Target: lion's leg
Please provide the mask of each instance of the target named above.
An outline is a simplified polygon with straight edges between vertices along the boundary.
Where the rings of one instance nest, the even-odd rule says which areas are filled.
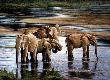
[[[30,52],[31,57],[31,61],[32,63],[36,63],[36,54],[35,54],[32,52]]]
[[[28,55],[28,48],[27,46],[24,50],[24,52],[25,62],[28,63],[29,62]]]
[[[42,52],[42,60],[43,62],[46,61],[47,53],[46,54],[47,51],[46,50],[48,49],[44,48]]]
[[[42,55],[42,61],[45,62],[45,61],[50,62],[51,60],[50,56],[51,52],[43,52]]]
[[[16,63],[18,63],[19,52],[20,48],[16,48]]]
[[[30,58],[31,56],[30,62],[34,61],[33,60],[33,54],[34,53],[30,52]]]
[[[42,60],[43,62],[45,60],[44,55],[45,57],[45,53],[43,52],[42,52]]]
[[[22,63],[26,63],[26,59],[24,55],[23,58]]]
[[[36,47],[33,53],[35,55],[33,55],[35,59],[36,64],[38,62],[37,57],[38,52],[37,54],[37,49]]]
[[[82,60],[85,60],[87,57],[87,46],[83,46],[83,56]]]
[[[87,46],[87,60],[89,60],[89,46]]]
[[[73,49],[74,49],[72,45],[68,45],[70,46],[67,46],[68,54],[68,59],[69,61],[73,60],[73,52],[72,54]]]
[[[46,61],[49,62],[51,61],[50,54],[51,56],[51,51],[48,50],[46,54]]]
[[[23,51],[21,58],[22,56],[22,62],[24,63],[28,62],[28,52],[26,47]]]
[[[34,53],[33,56],[33,62],[36,63],[36,53]]]
[[[29,61],[28,57],[28,53],[29,52],[25,53],[26,59],[26,63],[30,62]]]
[[[46,61],[47,53],[46,52],[42,52],[42,60],[43,62]]]
[[[29,60],[33,63],[37,63],[37,48],[33,51],[35,52],[30,52],[31,59]]]
[[[38,54],[36,51],[36,64],[38,62],[37,58],[37,54]]]
[[[21,63],[25,62],[24,61],[23,57],[24,55],[23,56],[24,52],[23,48],[21,48]]]
[[[33,75],[37,74],[37,68],[38,64],[31,63],[31,72],[30,70],[31,74],[35,74]]]

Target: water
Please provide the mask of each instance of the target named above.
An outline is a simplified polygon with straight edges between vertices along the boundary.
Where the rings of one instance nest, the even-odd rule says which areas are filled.
[[[25,12],[29,15],[14,15],[16,14],[8,15],[8,13],[6,17],[4,13],[4,16],[2,13],[0,16],[0,25],[3,26],[8,26],[17,30],[16,28],[27,28],[28,25],[30,26],[32,26],[28,24],[24,22],[19,21],[21,20],[28,17],[29,18],[39,18],[44,19],[59,18],[73,18],[75,17],[70,17],[70,15],[66,15],[62,13],[59,13],[62,11],[59,9],[63,9],[60,7],[50,7],[49,9],[39,8],[32,8],[26,9],[28,10]],[[19,13],[15,12],[13,12],[17,14]],[[36,24],[40,25],[39,24],[39,23],[35,23]],[[35,25],[34,24],[33,22],[34,27]],[[25,13],[21,13],[24,14],[25,14]]]
[[[94,52],[94,47],[92,46],[90,46],[90,60],[91,61],[82,63],[82,48],[74,49],[74,60],[70,62],[68,62],[67,57],[65,39],[65,37],[60,37],[60,42],[64,49],[56,54],[52,53],[51,56],[52,61],[49,63],[43,63],[42,60],[42,56],[40,52],[38,55],[38,64],[34,64],[28,63],[30,64],[24,64],[24,65],[20,63],[20,56],[19,59],[19,63],[17,68],[15,53],[16,53],[15,47],[15,43],[16,35],[0,35],[0,70],[4,69],[17,75],[15,76],[20,79],[27,73],[31,73],[27,76],[33,75],[32,73],[35,73],[36,75],[43,76],[47,69],[51,71],[53,68],[55,71],[59,71],[57,72],[66,79],[82,79],[86,80],[84,79],[105,80],[109,80],[110,70],[110,47],[110,43],[102,40],[98,40],[98,55],[99,59],[97,63]],[[66,9],[64,9],[60,7],[53,7],[46,10],[42,8],[31,8],[30,7],[29,12],[32,16],[29,18],[43,18],[41,19],[50,18],[77,18],[75,17],[71,17],[70,15],[66,15],[60,11],[66,10],[64,11],[70,12],[74,10]],[[17,15],[12,16],[8,16],[0,15],[0,25],[5,26],[9,26],[13,28],[23,28],[31,26],[44,26],[49,25],[51,24],[39,23],[26,23],[20,22],[20,19],[24,18],[26,16],[19,16],[19,19]],[[82,32],[110,32],[110,29],[105,27],[97,27],[93,29],[78,25],[68,25],[70,24],[61,27],[68,28],[69,28],[81,31]],[[77,13],[77,10],[76,11]]]
[[[27,10],[26,12],[30,14],[28,15],[27,16],[32,16],[29,18],[35,18],[48,19],[63,18],[72,18],[76,19],[78,17],[73,16],[73,18],[69,11],[75,11],[75,9],[67,9],[60,7],[49,7],[48,9],[40,8],[31,8],[27,9]],[[25,14],[25,16],[19,15],[20,16],[12,14],[14,15],[12,16],[13,15],[8,15],[6,16],[5,14],[3,15],[4,14],[0,15],[0,25],[3,26],[10,26],[10,27],[15,29],[16,31],[18,27],[19,28],[26,28],[30,26],[39,26],[39,24],[41,24],[41,26],[44,26],[48,24],[37,23],[31,23],[31,24],[19,21],[21,20],[27,17],[26,16]],[[102,26],[97,28],[91,29],[92,28],[87,28],[83,26],[77,25],[64,25],[66,26],[61,26],[65,28],[70,28],[81,31],[82,32],[110,32],[110,29],[103,27],[102,29]],[[73,12],[72,12],[73,14],[75,13]],[[79,11],[81,11],[80,9]],[[15,13],[17,13],[16,11]]]
[[[100,24],[98,27],[94,28],[87,28],[83,26],[77,25],[64,25],[66,26],[61,26],[63,27],[68,29],[68,28],[77,30],[83,32],[110,32],[110,29],[105,27],[101,28],[103,27],[100,27]],[[90,26],[91,26],[91,25],[90,24]],[[94,24],[94,26],[95,26],[95,25]],[[109,27],[109,26],[108,25],[108,27]]]
[[[38,55],[38,66],[34,65],[33,65],[34,67],[31,66],[31,63],[25,65],[21,65],[20,60],[20,56],[19,59],[19,63],[17,68],[16,62],[15,51],[16,53],[14,46],[15,46],[15,39],[14,35],[6,35],[8,36],[1,35],[2,37],[0,39],[0,45],[4,47],[1,47],[0,50],[0,69],[4,69],[17,75],[15,76],[20,79],[21,78],[23,77],[23,74],[26,74],[25,71],[31,72],[35,71],[38,75],[42,75],[45,70],[45,69],[49,69],[51,71],[54,67],[54,70],[58,71],[60,75],[64,77],[65,79],[69,79],[76,78],[76,77],[82,79],[106,79],[106,80],[110,78],[109,76],[110,72],[110,55],[109,56],[110,51],[110,47],[106,47],[102,45],[98,46],[98,55],[99,59],[97,63],[94,52],[94,47],[92,46],[90,46],[90,61],[88,62],[83,63],[82,60],[82,48],[74,49],[74,60],[70,62],[68,62],[67,57],[65,39],[65,37],[61,37],[59,38],[60,42],[63,47],[63,50],[58,52],[57,54],[52,53],[51,57],[52,61],[49,63],[47,63],[49,67],[45,68],[45,64],[42,61],[42,56],[40,52]],[[98,44],[104,44],[104,42],[98,42]],[[6,46],[8,48],[3,48]],[[8,42],[6,43],[4,43],[4,42]],[[11,46],[12,46],[14,47],[10,47]],[[25,72],[20,72],[23,71]],[[2,45],[2,41],[3,43]]]
[[[16,41],[15,38],[16,40],[16,35],[0,35],[0,47],[15,47],[15,43]]]

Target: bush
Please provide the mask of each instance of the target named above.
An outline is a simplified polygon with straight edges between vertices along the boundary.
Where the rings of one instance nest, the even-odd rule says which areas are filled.
[[[63,80],[63,76],[62,78],[58,71],[55,71],[53,68],[52,71],[47,70],[45,73],[44,78],[43,76],[43,80]]]
[[[16,79],[14,74],[10,72],[8,72],[5,70],[0,70],[0,80],[15,80]]]

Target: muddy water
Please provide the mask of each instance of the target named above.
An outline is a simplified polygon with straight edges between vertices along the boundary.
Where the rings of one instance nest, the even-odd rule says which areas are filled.
[[[20,62],[20,58],[19,56],[19,61],[18,68],[15,61],[15,47],[14,49],[15,43],[15,35],[5,36],[7,35],[0,37],[0,46],[1,44],[0,53],[0,69],[4,69],[17,75],[15,76],[20,79],[24,77],[22,76],[26,74],[25,71],[30,72],[35,72],[36,74],[41,76],[44,72],[46,68],[47,69],[51,71],[53,68],[56,71],[58,71],[60,75],[64,77],[66,79],[92,79],[96,80],[94,79],[100,80],[98,79],[108,80],[110,77],[110,59],[110,47],[108,46],[102,46],[106,43],[102,42],[98,42],[98,45],[101,45],[99,46],[98,47],[98,55],[99,59],[97,63],[94,52],[94,47],[92,46],[90,46],[90,61],[88,62],[82,62],[82,48],[75,49],[73,52],[74,52],[74,60],[69,62],[68,63],[67,56],[65,42],[65,37],[61,37],[59,38],[61,45],[62,43],[63,48],[64,49],[56,54],[52,53],[51,57],[52,61],[49,63],[48,63],[45,65],[42,61],[42,56],[40,52],[38,55],[38,62],[37,66],[35,65],[31,66],[31,63],[23,65]],[[106,45],[110,45],[110,44],[106,44]],[[28,74],[31,75],[33,74]],[[46,65],[47,67],[45,67]]]

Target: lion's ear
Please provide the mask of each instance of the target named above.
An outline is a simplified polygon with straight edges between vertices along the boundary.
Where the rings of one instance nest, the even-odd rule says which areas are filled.
[[[92,36],[93,35],[89,34],[84,35],[88,37],[89,40]]]
[[[96,36],[96,33],[91,34],[94,36]]]

